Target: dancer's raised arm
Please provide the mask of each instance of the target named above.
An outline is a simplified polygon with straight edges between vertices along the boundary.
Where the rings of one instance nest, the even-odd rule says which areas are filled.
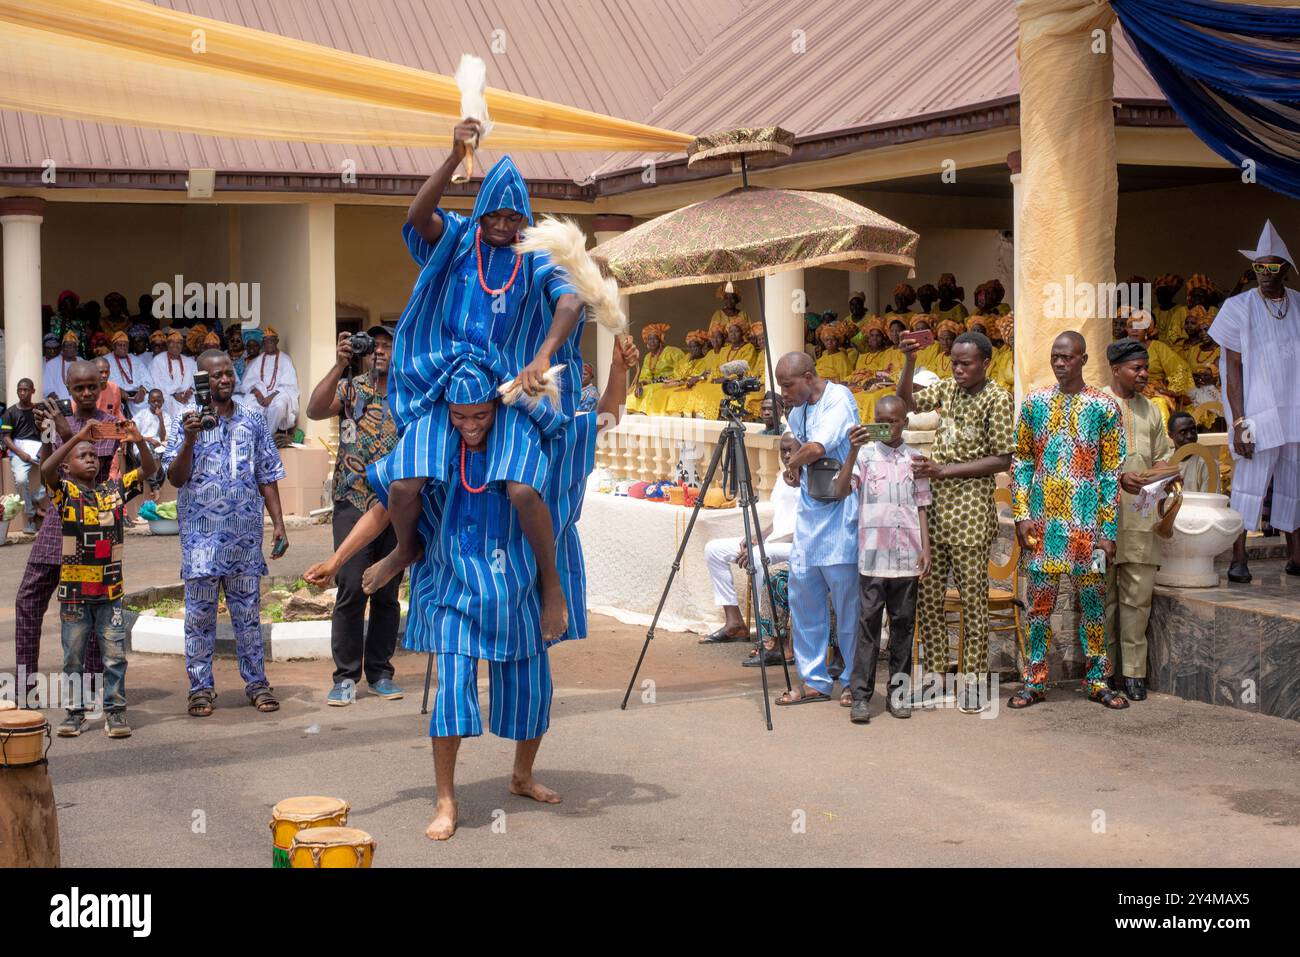
[[[436,210],[446,188],[465,155],[467,147],[475,142],[481,131],[481,126],[477,120],[463,119],[454,129],[452,151],[442,165],[425,182],[408,208],[407,221],[425,241],[431,244],[436,243],[442,233],[443,223]]]

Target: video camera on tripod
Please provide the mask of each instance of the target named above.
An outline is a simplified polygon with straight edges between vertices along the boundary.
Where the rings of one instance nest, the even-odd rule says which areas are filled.
[[[748,375],[750,365],[744,360],[734,360],[722,364],[718,370],[725,379],[721,384],[727,403],[736,414],[743,414],[746,395],[763,390],[763,382],[759,378]]]

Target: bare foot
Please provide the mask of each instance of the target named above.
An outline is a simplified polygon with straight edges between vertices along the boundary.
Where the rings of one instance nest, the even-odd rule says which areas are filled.
[[[426,835],[430,840],[441,841],[447,840],[455,833],[457,826],[457,805],[454,799],[440,799],[436,802],[434,818],[426,829]]]
[[[408,552],[399,548],[395,549],[382,559],[368,567],[363,574],[363,592],[368,595],[373,594],[384,587],[394,577],[399,574],[407,567],[420,559],[422,555],[422,549],[415,547]]]
[[[513,794],[530,798],[541,803],[556,804],[561,803],[561,797],[558,793],[542,784],[531,776],[525,779],[512,776],[509,791]]]
[[[549,587],[543,587],[541,597],[542,604],[541,615],[542,636],[544,643],[553,641],[564,636],[567,631],[568,621],[567,603],[564,596],[562,587],[558,583]]]

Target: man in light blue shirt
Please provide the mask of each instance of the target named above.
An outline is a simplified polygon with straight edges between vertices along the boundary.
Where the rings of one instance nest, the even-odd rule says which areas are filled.
[[[848,387],[818,377],[812,358],[803,352],[790,352],[777,361],[776,374],[791,431],[801,444],[788,462],[783,481],[801,488],[790,561],[789,602],[795,659],[803,686],[782,694],[776,704],[789,705],[829,700],[833,682],[826,665],[830,626],[827,596],[836,613],[836,642],[845,662],[853,662],[859,609],[857,558],[857,510],[854,496],[825,502],[809,495],[809,466],[826,457],[842,462],[851,454],[849,432],[859,421],[857,406]]]

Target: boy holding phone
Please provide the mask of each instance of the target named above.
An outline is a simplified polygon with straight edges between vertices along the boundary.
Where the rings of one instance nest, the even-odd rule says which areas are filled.
[[[914,476],[912,463],[919,453],[901,440],[908,408],[898,396],[884,396],[875,403],[874,423],[854,426],[849,433],[851,452],[835,476],[832,494],[843,500],[852,490],[859,493],[858,540],[858,565],[861,595],[856,646],[848,685],[852,696],[850,721],[865,724],[870,722],[869,702],[873,693],[883,613],[889,614],[889,678],[886,708],[895,718],[910,718],[910,692],[905,676],[910,673],[918,583],[929,571],[930,557],[927,511],[933,499],[928,479]]]
[[[60,602],[64,676],[81,677],[88,641],[97,634],[105,673],[104,706],[107,713],[105,730],[109,737],[130,737],[131,731],[125,715],[125,629],[122,606],[122,565],[123,515],[126,502],[142,492],[143,476],[157,469],[152,453],[134,425],[127,422],[125,437],[136,445],[142,466],[117,479],[98,481],[100,463],[95,444],[103,423],[91,420],[41,462],[41,477],[50,494],[51,507],[62,519],[62,562],[57,593]],[[78,737],[85,726],[85,701],[74,701],[56,732],[62,737]]]

